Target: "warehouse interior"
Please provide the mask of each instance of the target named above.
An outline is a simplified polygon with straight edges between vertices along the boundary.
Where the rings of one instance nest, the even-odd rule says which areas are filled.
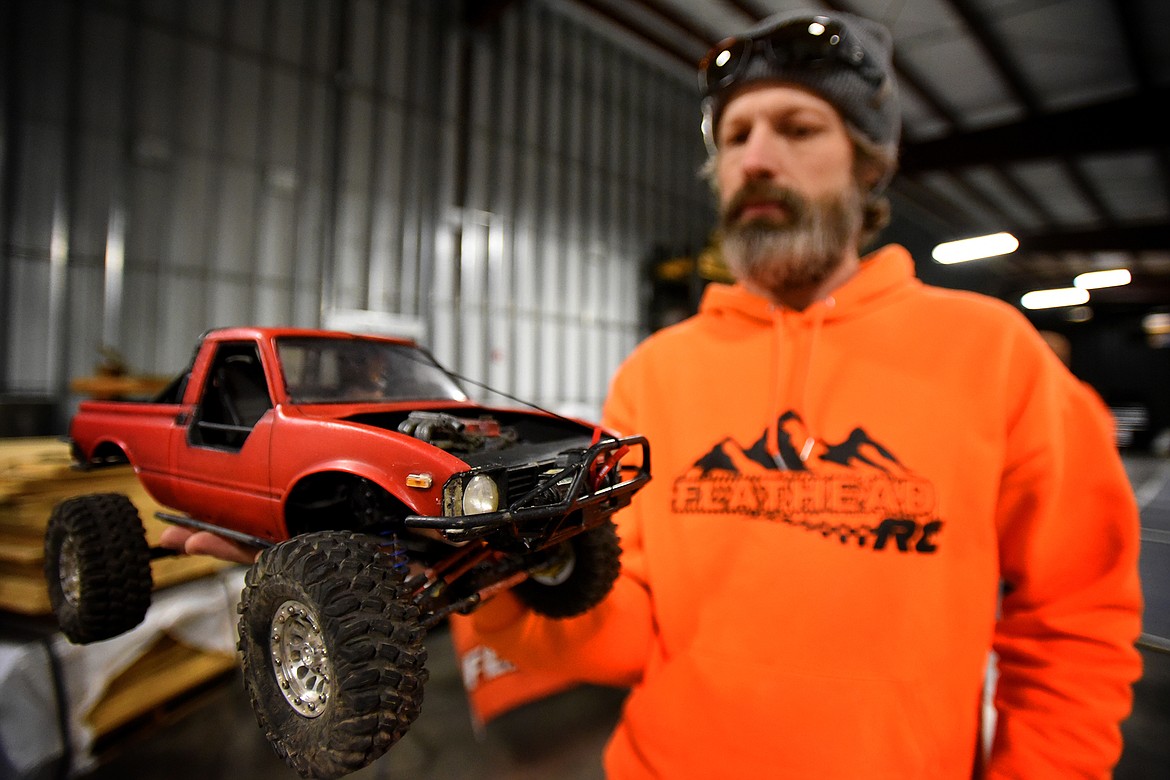
[[[198,337],[209,328],[245,324],[340,328],[416,338],[485,401],[497,390],[565,414],[597,419],[613,371],[646,335],[695,311],[704,285],[728,278],[714,241],[714,199],[698,173],[706,155],[700,134],[695,65],[714,43],[775,11],[806,6],[860,13],[885,22],[893,32],[904,129],[891,223],[878,239],[909,247],[923,282],[989,294],[1019,307],[1025,292],[1071,287],[1082,273],[1125,269],[1128,285],[1089,290],[1086,303],[1025,312],[1037,328],[1063,336],[1071,370],[1106,400],[1142,514],[1145,665],[1116,778],[1155,777],[1170,764],[1170,227],[1170,145],[1160,113],[1170,87],[1170,3],[1141,0],[434,0],[8,0],[0,11],[0,477],[22,484],[67,473],[67,452],[57,440],[83,397],[153,394],[186,365]],[[9,669],[17,696],[0,703],[0,776],[33,777],[292,777],[256,728],[234,664],[166,645],[157,660],[182,656],[191,681],[115,716],[87,740],[59,734],[16,761],[10,743],[38,723],[58,733],[68,699],[41,678],[61,680],[52,622],[20,582],[0,616],[0,670]],[[485,725],[473,722],[449,640],[441,627],[431,636],[431,684],[423,717],[391,754],[353,777],[600,778],[600,752],[621,705],[621,691],[587,688],[554,694]],[[1020,248],[1010,255],[950,266],[931,259],[939,243],[999,231],[1015,234]],[[174,573],[176,585],[230,613],[235,568],[210,565]],[[0,564],[0,592],[29,571],[28,557]],[[5,486],[0,512],[25,500]],[[43,721],[28,716],[33,701],[49,701]]]

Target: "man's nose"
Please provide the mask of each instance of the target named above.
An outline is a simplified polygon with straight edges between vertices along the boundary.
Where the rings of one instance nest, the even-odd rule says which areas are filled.
[[[753,128],[745,141],[741,159],[744,176],[748,178],[761,179],[773,179],[780,173],[782,166],[782,147],[775,135],[768,130],[757,126]]]

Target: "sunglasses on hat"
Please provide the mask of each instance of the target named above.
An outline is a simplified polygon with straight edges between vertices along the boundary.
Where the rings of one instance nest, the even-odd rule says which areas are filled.
[[[822,15],[785,22],[774,28],[763,30],[746,37],[731,37],[719,43],[704,57],[699,66],[699,87],[704,98],[727,88],[743,75],[747,65],[759,51],[778,68],[795,68],[811,70],[843,65],[854,69],[876,87],[882,82],[883,70],[867,54],[856,37],[851,35],[843,24]]]

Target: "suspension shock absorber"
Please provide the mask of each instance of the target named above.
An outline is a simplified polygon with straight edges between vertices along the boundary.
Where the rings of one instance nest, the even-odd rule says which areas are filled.
[[[410,574],[409,559],[404,547],[400,542],[397,534],[391,534],[382,548],[384,553],[390,556],[391,560],[390,566],[394,572],[400,576],[401,580],[405,582],[409,578]]]

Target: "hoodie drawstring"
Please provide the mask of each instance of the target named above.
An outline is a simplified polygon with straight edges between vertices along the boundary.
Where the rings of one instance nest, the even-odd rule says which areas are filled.
[[[799,405],[792,409],[801,419],[806,437],[797,450],[800,463],[805,463],[811,455],[816,444],[820,439],[816,434],[816,427],[808,417],[810,405],[810,377],[824,322],[828,312],[837,304],[832,296],[813,306],[811,330],[801,364],[792,361],[792,372],[787,378],[787,394],[782,387],[781,368],[783,364],[780,351],[785,348],[786,319],[788,315],[778,307],[772,307],[773,321],[772,377],[773,384],[766,443],[769,453],[778,467],[784,470],[800,469],[800,465],[787,463],[782,455],[779,440],[781,415],[789,410],[792,401],[796,400]]]
[[[814,446],[822,438],[817,435],[818,431],[811,418],[809,393],[811,384],[810,378],[823,326],[828,310],[836,305],[835,299],[830,296],[824,300],[823,305],[817,306],[814,315],[812,331],[809,342],[805,364],[799,377],[800,389],[798,396],[800,400],[800,407],[799,412],[804,420],[807,435],[807,439],[801,449],[800,459],[802,463],[806,462],[811,454]]]
[[[780,470],[791,469],[780,454],[779,441],[779,417],[782,400],[781,381],[780,373],[782,364],[780,353],[784,345],[783,333],[784,329],[783,318],[785,313],[777,306],[773,304],[768,307],[772,318],[772,347],[770,351],[771,365],[772,390],[768,410],[768,417],[766,437],[766,447],[769,454]]]

